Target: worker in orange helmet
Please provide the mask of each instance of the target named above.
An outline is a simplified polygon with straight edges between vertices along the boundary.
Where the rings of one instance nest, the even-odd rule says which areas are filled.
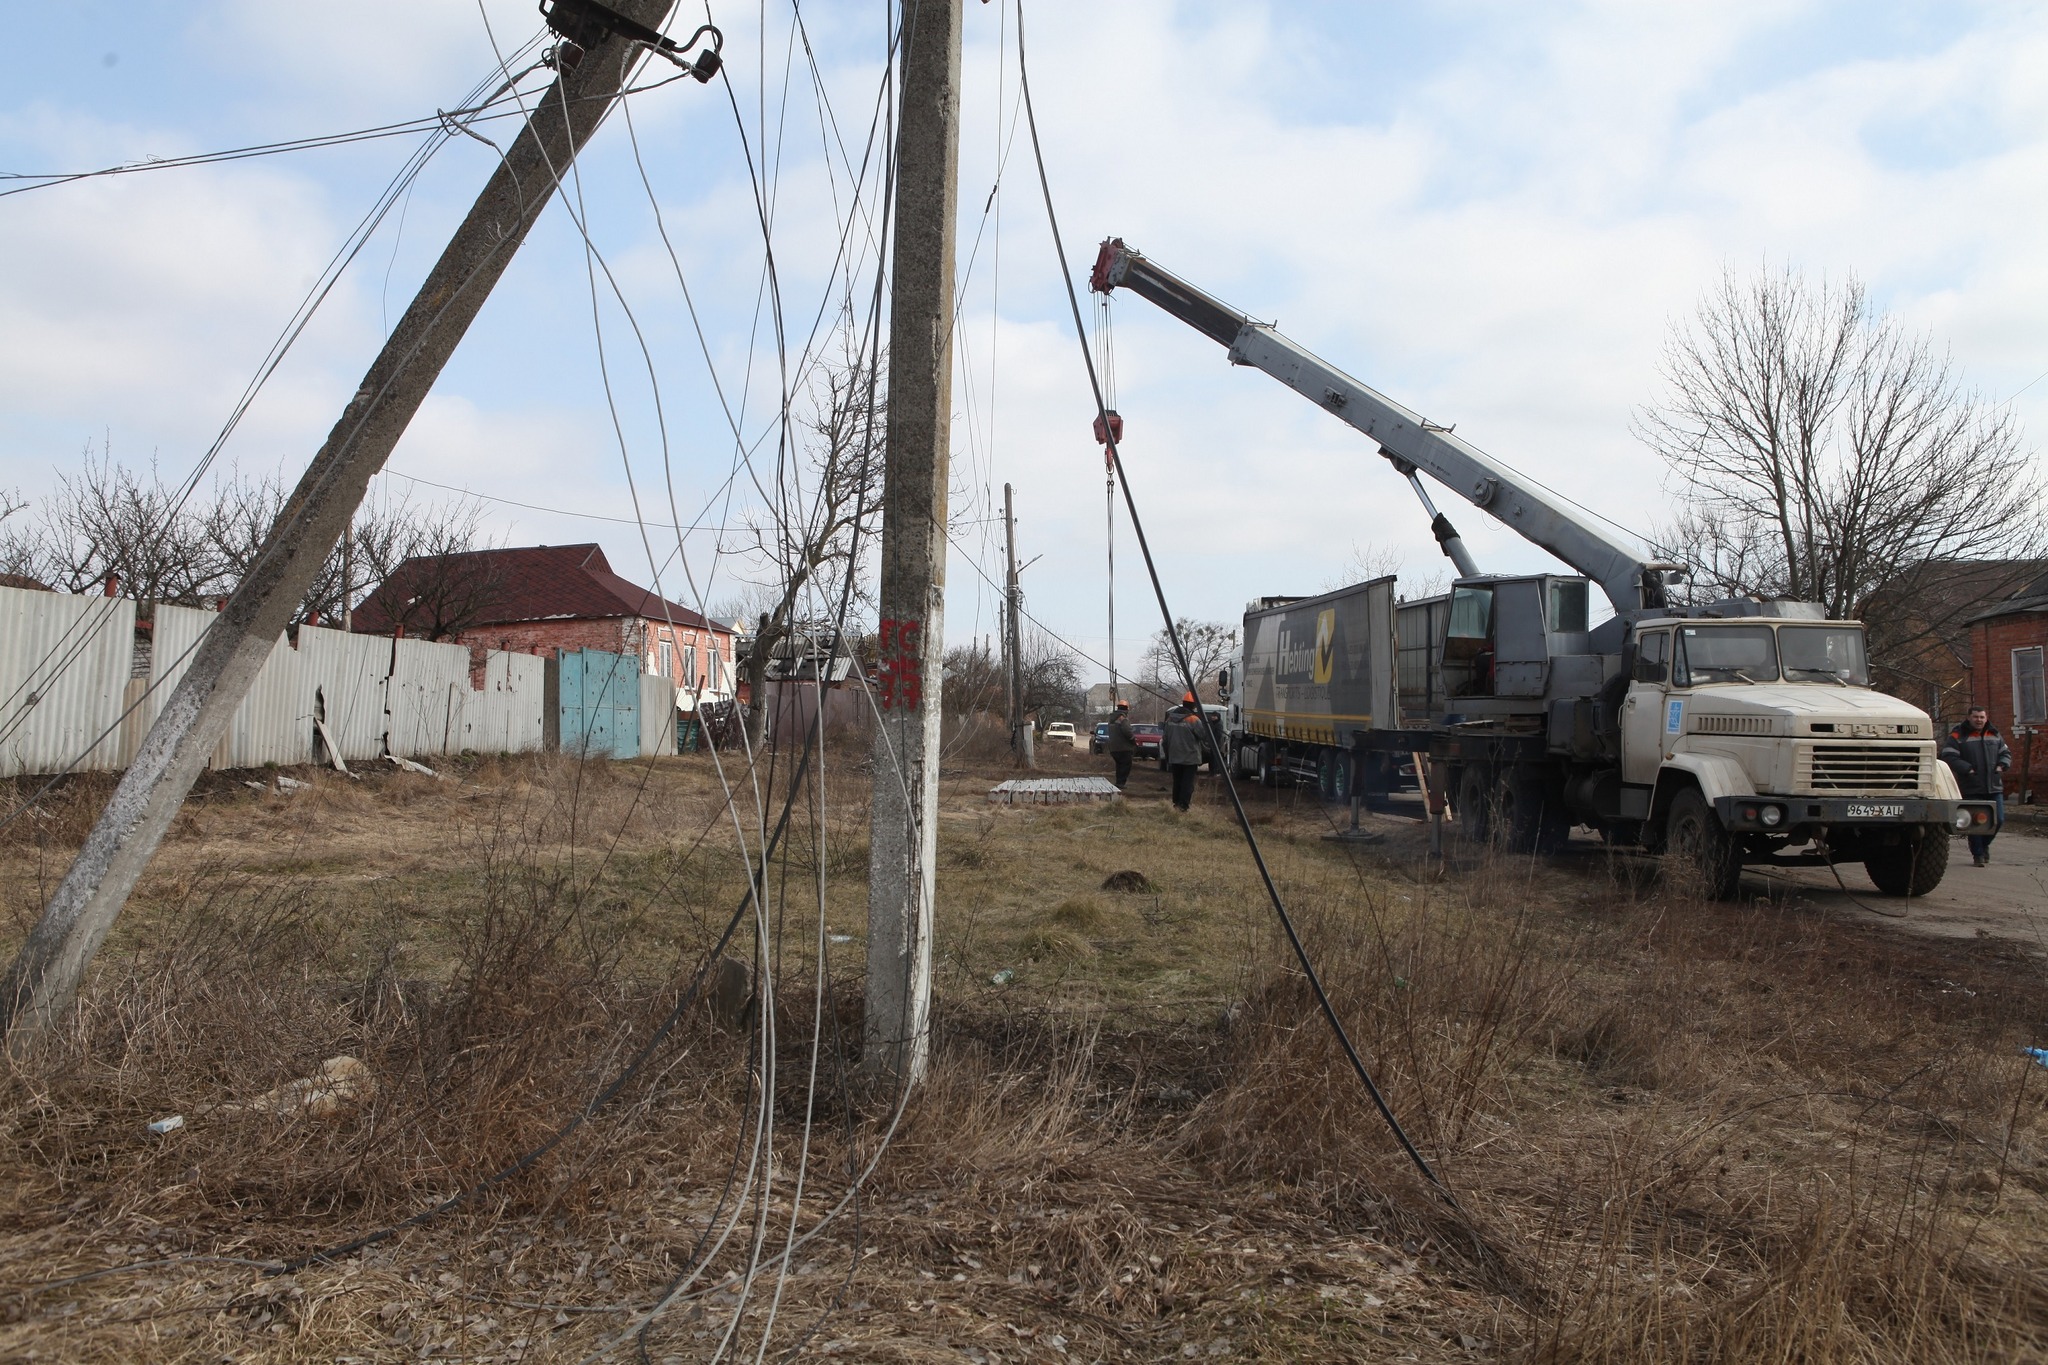
[[[1172,773],[1172,798],[1174,806],[1181,811],[1190,810],[1197,770],[1207,757],[1208,735],[1201,707],[1194,692],[1185,693],[1180,704],[1166,714],[1162,747],[1164,760]]]

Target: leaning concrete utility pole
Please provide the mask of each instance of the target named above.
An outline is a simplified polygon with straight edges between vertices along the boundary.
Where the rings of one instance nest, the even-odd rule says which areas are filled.
[[[1008,664],[1009,727],[1013,752],[1025,768],[1036,768],[1032,731],[1025,715],[1025,698],[1021,652],[1021,597],[1016,556],[1015,527],[1012,485],[1005,483],[1005,515],[1007,570],[1006,581],[1006,649]]]
[[[911,1084],[922,1078],[928,1053],[943,652],[943,605],[946,544],[962,23],[962,0],[922,0],[902,7],[904,26],[891,290],[890,373],[879,575],[877,701],[881,715],[874,739],[864,1056],[876,1079]]]
[[[203,637],[186,675],[170,695],[100,817],[0,985],[0,1031],[16,1051],[72,1001],[80,980],[302,597],[360,505],[369,480],[382,466],[579,150],[603,120],[634,60],[635,40],[665,45],[650,26],[662,23],[674,0],[613,0],[613,9],[582,0],[556,0],[549,21],[565,39],[557,49],[560,74],[490,178],[283,508],[254,563]],[[718,59],[708,50],[695,68],[702,80],[717,71]]]

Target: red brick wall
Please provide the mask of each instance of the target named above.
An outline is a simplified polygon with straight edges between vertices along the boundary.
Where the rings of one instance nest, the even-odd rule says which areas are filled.
[[[662,621],[642,621],[639,651],[647,672],[658,672],[660,642],[666,638],[671,644],[671,675],[680,688],[701,687],[708,683],[710,651],[714,644],[720,661],[721,680],[729,691],[733,681],[733,649],[730,633],[679,625],[672,627]],[[695,647],[696,678],[685,677],[685,647]]]
[[[671,670],[679,687],[695,685],[683,676],[684,646],[695,644],[699,676],[707,673],[710,645],[715,639],[722,664],[729,676],[732,660],[732,641],[729,633],[627,617],[623,618],[550,620],[486,626],[461,633],[455,641],[470,646],[472,653],[472,685],[481,687],[485,652],[493,649],[552,657],[565,650],[591,649],[640,657],[644,671],[655,671],[659,661],[658,644],[665,632],[671,640]]]
[[[2013,752],[2013,767],[2006,782],[2009,796],[2021,791],[2021,766],[2028,761],[2026,738],[2015,731],[2012,650],[2025,647],[2048,646],[2048,614],[2029,613],[1996,618],[1971,626],[1974,703],[1988,706],[1992,721],[2004,734]],[[2026,776],[2026,787],[2039,792],[2048,791],[2048,726],[2041,727],[2044,732],[2033,737],[2031,770]],[[1944,718],[1950,724],[1962,717],[1953,716]]]

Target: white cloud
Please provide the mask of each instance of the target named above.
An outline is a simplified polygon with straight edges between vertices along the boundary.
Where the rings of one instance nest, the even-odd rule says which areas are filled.
[[[1027,6],[1039,120],[1072,268],[1081,273],[1111,231],[1396,397],[1623,522],[1659,520],[1664,474],[1628,434],[1629,412],[1652,396],[1664,329],[1724,267],[1771,261],[1864,277],[1887,305],[1951,343],[1966,375],[2000,398],[2048,367],[2048,266],[2034,242],[2048,207],[2047,18],[2025,8],[1958,9],[1888,38],[1887,17],[1827,3],[1652,7],[1191,6],[1159,0],[1088,6],[1062,1]],[[328,153],[230,170],[182,171],[0,200],[0,251],[33,267],[0,274],[0,482],[15,483],[108,425],[120,450],[188,450],[220,422],[254,362],[391,160]],[[1132,475],[1177,610],[1232,617],[1249,596],[1321,585],[1362,541],[1398,545],[1425,572],[1440,562],[1411,494],[1359,436],[1135,298],[1117,301],[1117,361]],[[105,123],[32,77],[0,112],[0,143],[27,164],[84,164],[407,116],[447,103],[490,65],[472,6],[286,6],[219,0],[192,9],[193,65],[159,73],[171,95],[151,119]],[[1103,489],[1091,407],[1042,215],[1027,134],[1018,132],[1003,178],[1001,239],[991,226],[963,295],[962,347],[976,390],[956,396],[955,485],[983,511],[1016,483],[1033,614],[1103,651]],[[393,459],[409,473],[543,507],[627,516],[626,485],[592,360],[581,247],[554,207]],[[681,83],[636,105],[642,148],[729,393],[748,383],[749,436],[773,406],[773,350],[755,314],[762,258],[753,202],[722,88]],[[617,120],[585,158],[593,229],[633,301],[660,375],[678,487],[699,502],[730,470],[732,447]],[[788,15],[771,10],[763,54],[753,10],[719,14],[756,165],[774,165],[778,256],[791,328],[809,328],[846,196],[827,185],[801,46],[790,101],[767,100],[771,137],[759,137],[756,71],[780,83]],[[246,463],[300,463],[317,444],[375,349],[382,267],[350,279],[237,443]],[[995,174],[997,89],[1015,113],[1015,27],[999,5],[969,5],[960,210],[963,264]],[[805,11],[845,141],[865,137],[880,37],[871,19],[831,7]],[[468,146],[416,202],[390,292],[406,298],[488,155]],[[607,313],[607,339],[637,476],[661,483],[643,367],[622,319]],[[498,527],[527,540],[601,539],[618,566],[645,566],[633,529],[500,506]],[[1489,567],[1535,566],[1542,557],[1447,493],[1440,500]],[[1128,527],[1119,529],[1120,659],[1154,626]],[[948,617],[961,636],[990,619],[988,586],[956,561]],[[501,38],[516,43],[538,22],[525,3],[490,0]],[[992,572],[1000,543],[984,525],[965,536]],[[2047,381],[2018,404],[2037,427],[2048,414]]]

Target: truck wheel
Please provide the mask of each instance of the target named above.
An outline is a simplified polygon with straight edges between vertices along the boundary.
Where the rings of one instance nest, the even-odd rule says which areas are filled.
[[[1495,796],[1488,771],[1482,764],[1462,767],[1458,775],[1455,815],[1463,838],[1476,843],[1485,843],[1492,833]]]
[[[1888,896],[1905,897],[1925,895],[1939,885],[1945,874],[1949,859],[1951,842],[1945,831],[1929,828],[1916,832],[1909,842],[1874,849],[1863,859],[1866,872],[1879,890]]]
[[[1500,792],[1498,817],[1503,845],[1512,852],[1550,854],[1562,850],[1569,838],[1571,820],[1565,808],[1562,789],[1537,777],[1520,775],[1506,782]]]
[[[1697,877],[1703,895],[1712,900],[1733,900],[1740,886],[1741,851],[1697,789],[1689,788],[1677,794],[1666,821],[1667,858],[1687,876]]]
[[[1256,782],[1263,787],[1273,787],[1277,785],[1274,745],[1269,742],[1262,742],[1256,746]]]
[[[1323,753],[1323,788],[1326,800],[1341,804],[1349,803],[1352,785],[1350,756],[1344,752],[1331,750]]]

